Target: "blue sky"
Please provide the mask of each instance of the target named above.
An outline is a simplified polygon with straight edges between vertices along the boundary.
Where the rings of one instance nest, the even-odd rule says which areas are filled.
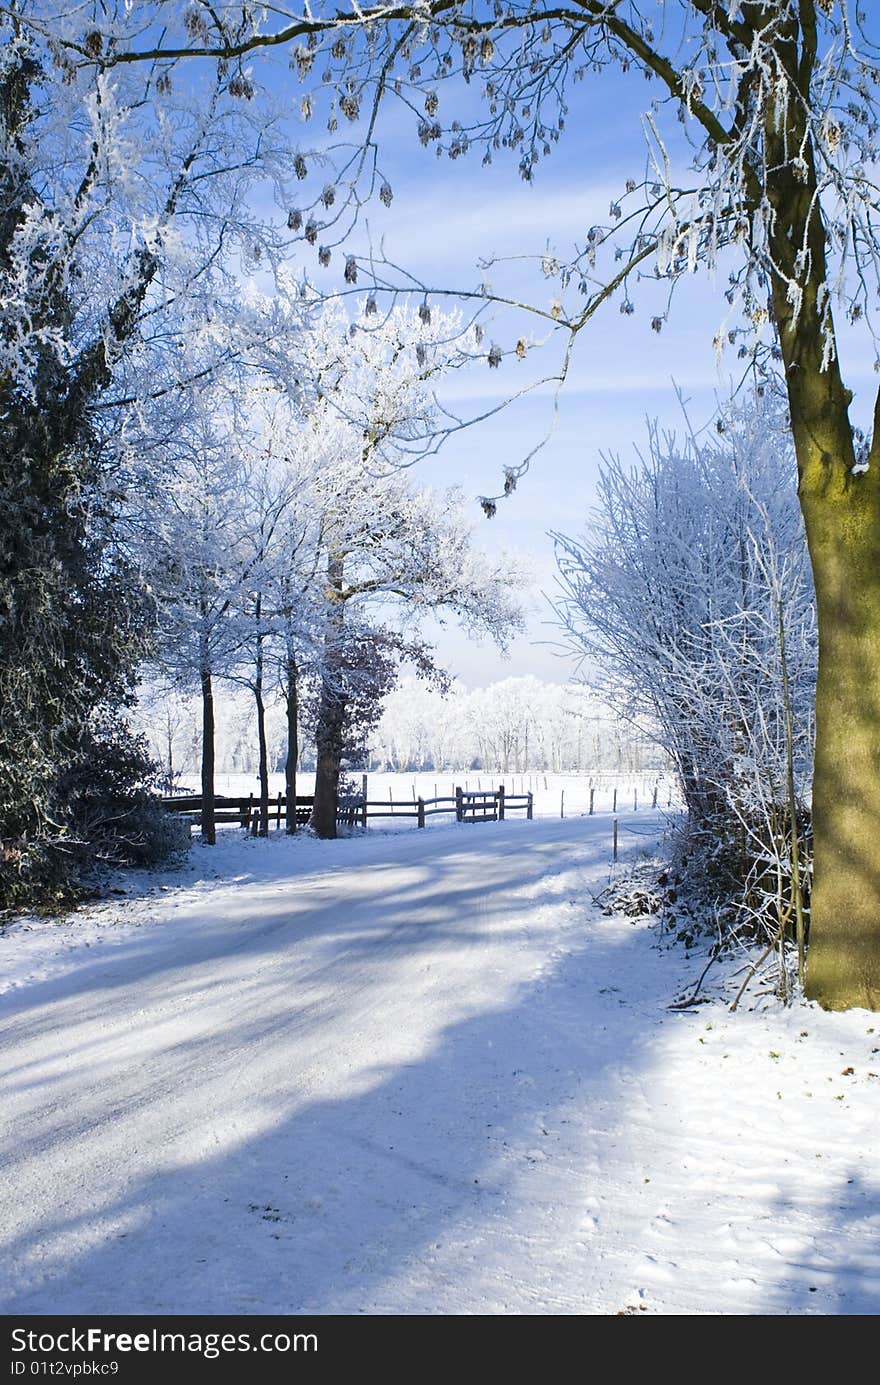
[[[563,683],[571,674],[573,662],[561,655],[546,593],[552,593],[555,569],[550,531],[579,532],[588,520],[600,452],[628,453],[645,440],[647,416],[680,428],[683,421],[673,379],[689,400],[694,421],[702,423],[712,414],[716,392],[727,393],[727,381],[717,375],[711,345],[724,304],[702,276],[683,286],[674,320],[659,337],[650,327],[650,299],[631,317],[620,316],[618,299],[607,305],[581,336],[569,378],[554,409],[554,390],[547,388],[514,403],[493,418],[452,437],[437,457],[420,464],[419,475],[433,485],[460,484],[473,499],[481,544],[507,548],[526,556],[536,574],[526,637],[516,641],[505,659],[489,644],[475,645],[450,626],[433,629],[441,661],[470,686],[525,672]],[[641,177],[646,153],[638,114],[647,88],[610,74],[580,87],[570,130],[529,186],[520,179],[514,159],[499,155],[491,169],[482,167],[478,152],[454,164],[419,146],[412,123],[394,115],[380,129],[381,162],[395,192],[391,209],[372,206],[352,245],[382,244],[388,257],[431,286],[471,288],[487,275],[476,266],[481,258],[543,253],[549,247],[564,257],[594,221],[607,221],[609,204],[629,176]],[[441,395],[458,414],[479,414],[551,369],[557,353],[535,351],[523,363],[507,358],[497,372],[483,365],[448,382]],[[495,519],[483,521],[475,497],[500,492],[503,465],[517,462],[552,429],[552,435],[509,500],[500,504]],[[517,266],[488,271],[493,286],[512,285],[526,300],[548,305],[553,292],[538,268]],[[486,334],[510,348],[523,322],[497,313]]]
[[[546,593],[552,593],[555,569],[550,531],[579,532],[588,520],[600,452],[629,453],[646,438],[645,418],[659,417],[671,428],[683,423],[673,379],[689,400],[694,422],[703,423],[713,411],[716,392],[726,393],[729,383],[716,372],[711,344],[724,304],[703,275],[682,286],[677,312],[660,337],[650,329],[650,298],[631,318],[620,315],[618,299],[605,306],[581,336],[570,375],[559,396],[554,419],[554,391],[547,388],[511,405],[495,417],[451,438],[437,457],[422,464],[419,474],[434,485],[459,484],[475,498],[500,491],[503,465],[518,461],[553,428],[552,435],[511,498],[500,505],[493,521],[479,520],[478,537],[485,546],[509,548],[527,556],[536,574],[527,636],[515,642],[506,660],[489,644],[475,645],[449,626],[434,631],[441,661],[471,686],[525,672],[563,683],[570,676],[573,661],[561,656]],[[383,244],[387,256],[430,285],[470,288],[485,275],[476,265],[482,257],[544,253],[548,245],[563,257],[594,221],[607,221],[609,203],[629,176],[641,176],[646,153],[638,114],[646,87],[610,74],[580,87],[571,130],[529,186],[519,178],[515,159],[499,156],[491,169],[482,168],[479,153],[453,164],[418,145],[412,126],[392,118],[381,142],[383,167],[395,191],[392,208],[372,207],[357,240]],[[442,394],[456,412],[479,414],[550,368],[556,353],[534,352],[522,363],[507,358],[497,372],[482,366],[449,382]],[[549,304],[552,291],[538,269],[519,268],[488,271],[493,284],[512,283],[528,301]],[[516,321],[498,314],[487,333],[509,347],[517,337]]]
[[[553,427],[552,435],[511,498],[500,505],[493,521],[480,521],[479,540],[487,546],[512,548],[529,559],[536,575],[527,633],[503,660],[491,645],[476,646],[450,627],[434,630],[441,662],[471,686],[526,672],[564,683],[573,663],[559,654],[545,593],[553,594],[554,566],[550,530],[579,534],[587,523],[601,453],[633,457],[646,438],[646,419],[658,419],[664,428],[681,431],[684,423],[676,386],[687,402],[689,419],[697,429],[710,423],[717,400],[726,398],[739,374],[733,352],[717,369],[711,342],[724,320],[724,272],[716,283],[703,271],[678,285],[670,318],[659,335],[651,330],[650,317],[666,305],[654,285],[634,291],[635,315],[622,316],[619,296],[603,307],[579,338],[570,375],[559,396],[554,422],[554,391],[545,389],[511,405],[492,419],[453,436],[438,456],[420,465],[419,476],[432,485],[460,484],[474,499],[475,519],[480,515],[476,497],[500,491],[503,465],[518,462]],[[626,178],[642,178],[647,154],[640,116],[658,89],[637,75],[610,71],[591,77],[573,90],[566,131],[551,157],[541,162],[531,186],[519,179],[516,157],[499,153],[492,168],[483,168],[479,151],[453,163],[420,146],[412,119],[392,107],[378,126],[382,170],[395,190],[390,210],[374,203],[349,246],[362,252],[369,242],[426,284],[450,289],[474,287],[487,274],[476,266],[481,257],[541,255],[549,248],[563,259],[594,221],[607,222],[610,201],[621,194]],[[523,363],[506,359],[498,372],[482,365],[450,381],[442,396],[458,414],[479,414],[552,367],[554,355],[535,351]],[[869,420],[873,397],[873,351],[862,342],[844,340],[858,423]],[[509,283],[524,299],[549,306],[553,290],[538,270],[519,263],[488,272],[495,288]],[[522,328],[521,319],[501,316],[489,324],[488,335],[509,348]],[[337,254],[328,271],[307,260],[316,284],[335,288],[341,260]],[[684,149],[678,126],[663,115],[673,158]],[[290,91],[290,76],[278,74],[278,92]],[[304,148],[319,131],[303,128]],[[452,101],[440,90],[448,119]]]

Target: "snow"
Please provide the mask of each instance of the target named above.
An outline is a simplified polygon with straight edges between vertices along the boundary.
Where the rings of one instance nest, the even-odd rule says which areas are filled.
[[[677,807],[681,798],[670,777],[655,773],[554,773],[541,771],[506,773],[499,771],[445,770],[368,773],[368,802],[385,804],[389,799],[402,806],[400,824],[389,818],[376,819],[369,829],[414,826],[404,813],[413,809],[416,798],[454,797],[456,786],[466,791],[493,792],[503,783],[507,795],[533,794],[533,810],[535,817],[555,817],[587,814],[592,788],[594,812],[611,811],[615,803],[621,817],[650,808],[656,786],[658,808]],[[216,775],[216,794],[231,797],[259,796],[259,781],[256,775],[244,773],[224,773]],[[297,794],[308,795],[314,792],[314,773],[301,771],[297,778]],[[269,775],[270,799],[286,790],[283,773]],[[179,793],[200,793],[197,776],[189,777],[174,792]],[[357,792],[361,791],[362,773],[353,771],[347,773]],[[428,826],[448,823],[449,819],[441,815],[427,819]],[[510,807],[511,816],[525,815],[525,804]]]
[[[787,1010],[754,989],[735,1016],[725,1007],[739,979],[718,970],[722,998],[679,1012],[668,1007],[705,965],[705,953],[665,941],[648,921],[606,916],[593,900],[609,879],[610,819],[601,815],[368,834],[332,843],[279,837],[257,842],[229,832],[215,850],[196,846],[182,870],[123,880],[126,891],[57,921],[20,921],[2,934],[3,1137],[0,1201],[6,1313],[341,1313],[345,1314],[872,1313],[880,1309],[880,1184],[874,1156],[880,1108],[880,1020],[864,1011],[831,1016],[805,1004]],[[651,849],[659,818],[621,819],[624,855]]]

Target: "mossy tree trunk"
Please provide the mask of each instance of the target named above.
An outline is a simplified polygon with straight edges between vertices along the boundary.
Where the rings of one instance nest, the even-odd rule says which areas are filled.
[[[774,217],[770,250],[777,270],[772,279],[772,304],[784,365],[799,476],[799,492],[816,589],[819,644],[815,758],[812,804],[815,855],[805,993],[827,1009],[880,1008],[880,429],[877,418],[868,468],[857,463],[849,414],[851,395],[843,383],[834,345],[834,331],[826,289],[825,229],[819,208],[816,172],[803,130],[789,128],[784,135],[767,126],[764,146],[769,167],[767,190]],[[794,167],[791,150],[807,150],[806,174]],[[796,314],[786,279],[801,290],[799,309]]]
[[[805,493],[803,506],[816,588],[819,636],[819,667],[816,700],[816,740],[813,791],[814,870],[806,993],[828,1009],[880,1008],[880,504],[878,500],[877,467],[855,479],[848,493]]]

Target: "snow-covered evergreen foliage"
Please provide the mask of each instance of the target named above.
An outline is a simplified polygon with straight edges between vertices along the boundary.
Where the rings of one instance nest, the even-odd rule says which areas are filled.
[[[94,859],[143,853],[147,839],[158,840],[142,811],[151,768],[125,725],[137,663],[148,648],[156,602],[141,580],[127,530],[142,497],[129,491],[132,455],[145,444],[145,406],[172,397],[197,356],[200,372],[214,372],[246,346],[254,359],[263,347],[276,366],[294,306],[257,301],[243,293],[229,267],[262,259],[278,265],[278,240],[246,210],[247,190],[282,169],[280,144],[266,136],[272,120],[265,112],[258,128],[225,74],[215,71],[178,93],[158,73],[132,70],[114,77],[71,61],[56,42],[59,7],[52,7],[47,26],[28,27],[36,11],[14,6],[0,16],[0,605],[0,902],[67,888]],[[97,804],[97,786],[111,760],[115,768],[104,811]]]

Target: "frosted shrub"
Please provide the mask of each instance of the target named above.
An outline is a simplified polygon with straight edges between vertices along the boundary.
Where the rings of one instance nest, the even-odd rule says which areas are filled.
[[[706,905],[721,901],[721,919],[777,932],[783,917],[794,924],[792,853],[808,840],[816,648],[813,592],[796,492],[794,461],[782,409],[762,398],[760,409],[736,407],[721,417],[713,440],[682,445],[652,432],[647,455],[632,470],[611,459],[603,465],[593,523],[581,539],[556,536],[562,597],[556,609],[568,640],[606,696],[651,731],[676,766],[689,818],[678,861],[688,895],[702,894]],[[805,881],[802,858],[797,864],[802,890]]]

